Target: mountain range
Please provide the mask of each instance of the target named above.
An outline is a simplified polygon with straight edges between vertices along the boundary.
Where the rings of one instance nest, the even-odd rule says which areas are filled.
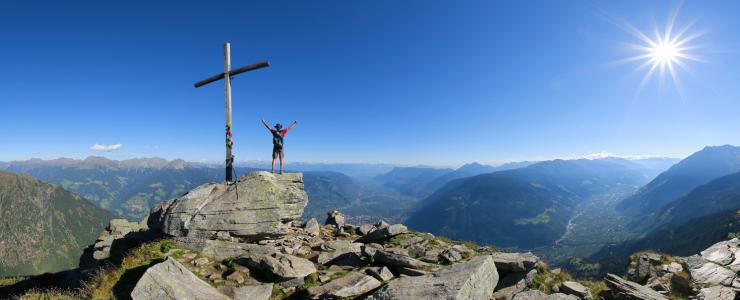
[[[643,217],[657,212],[667,204],[687,194],[698,186],[709,182],[714,179],[740,171],[740,148],[729,145],[707,147],[693,154],[659,175],[636,193],[619,204],[618,208],[626,213],[639,217]]]
[[[0,277],[14,275],[28,275],[74,268],[78,265],[79,258],[86,246],[94,242],[96,238],[114,216],[108,212],[95,206],[78,195],[69,192],[60,187],[39,181],[29,176],[0,172]]]
[[[423,201],[423,205],[407,222],[410,227],[459,239],[502,246],[528,249],[553,243],[565,233],[568,222],[574,214],[574,208],[593,195],[606,193],[623,186],[637,187],[649,180],[650,171],[641,164],[629,160],[616,158],[605,158],[594,160],[558,160],[536,163],[523,168],[490,173],[452,181]]]

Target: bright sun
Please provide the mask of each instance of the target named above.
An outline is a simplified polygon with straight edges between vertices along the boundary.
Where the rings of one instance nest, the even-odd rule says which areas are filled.
[[[692,44],[697,38],[701,37],[701,33],[688,34],[691,24],[674,33],[674,27],[678,11],[677,9],[670,17],[666,26],[662,33],[656,28],[654,38],[651,38],[639,30],[629,25],[628,26],[629,31],[639,39],[640,43],[630,45],[635,50],[639,53],[622,61],[626,62],[637,61],[643,62],[637,69],[638,71],[647,69],[640,86],[641,88],[656,75],[661,82],[665,79],[667,73],[670,75],[675,87],[680,89],[679,84],[678,69],[688,70],[687,60],[701,61],[701,58],[690,52],[700,47]]]

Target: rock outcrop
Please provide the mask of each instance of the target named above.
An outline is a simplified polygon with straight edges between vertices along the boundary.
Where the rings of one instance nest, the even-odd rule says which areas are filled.
[[[624,279],[614,274],[608,274],[606,278],[606,283],[610,290],[608,294],[603,295],[601,296],[608,299],[623,300],[667,300],[667,297],[647,287]]]
[[[181,264],[172,258],[168,259],[146,270],[144,274],[139,280],[131,294],[132,300],[187,300],[191,299],[196,300],[229,300],[230,298],[220,292],[205,282],[200,279]]]
[[[390,282],[372,295],[369,299],[475,299],[486,300],[490,298],[498,281],[498,275],[494,261],[490,255],[476,257],[466,262],[453,265],[423,276],[413,277],[403,277]]]
[[[308,198],[304,190],[302,173],[288,173],[281,175],[275,175],[268,172],[253,172],[239,178],[235,184],[215,183],[203,184],[179,198],[159,203],[153,208],[148,221],[149,228],[161,230],[167,236],[200,239],[213,239],[221,232],[242,241],[254,241],[264,238],[281,236],[285,234],[284,222],[299,218],[308,202]]]
[[[509,299],[516,297],[527,299],[588,299],[588,290],[574,282],[563,284],[562,291],[572,294],[531,292],[539,268],[547,268],[533,253],[504,253],[494,248],[453,241],[430,234],[410,231],[402,224],[389,224],[383,221],[360,225],[348,224],[344,215],[336,210],[329,212],[324,226],[314,219],[305,222],[296,220],[308,202],[300,174],[275,175],[264,172],[256,172],[240,177],[235,185],[211,183],[198,187],[179,198],[164,202],[154,207],[148,220],[149,230],[134,223],[113,222],[95,248],[101,250],[112,245],[114,250],[100,257],[99,265],[118,262],[136,244],[149,251],[155,251],[154,258],[165,257],[164,261],[147,268],[130,297],[137,299],[333,299],[349,298],[370,299]]]

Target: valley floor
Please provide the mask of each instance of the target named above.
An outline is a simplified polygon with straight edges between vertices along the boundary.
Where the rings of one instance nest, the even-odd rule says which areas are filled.
[[[634,237],[630,232],[625,229],[625,220],[622,214],[615,209],[616,203],[635,192],[636,188],[627,186],[614,189],[611,193],[594,195],[577,207],[574,215],[569,222],[566,231],[554,245],[532,249],[536,254],[552,264],[559,265],[567,265],[573,263],[574,259],[589,257],[605,246],[619,243]]]

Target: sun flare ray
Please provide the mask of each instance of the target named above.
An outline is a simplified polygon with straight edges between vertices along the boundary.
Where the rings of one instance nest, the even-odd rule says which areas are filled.
[[[701,47],[692,43],[703,36],[703,32],[690,32],[694,21],[682,27],[677,25],[678,9],[669,16],[662,31],[656,26],[653,31],[652,37],[632,25],[627,25],[628,32],[635,36],[638,43],[628,45],[637,54],[617,61],[622,63],[640,62],[635,71],[647,70],[642,78],[639,89],[641,89],[657,76],[658,83],[662,86],[666,79],[670,79],[677,90],[681,91],[679,76],[680,71],[688,71],[688,61],[704,62],[702,58],[690,52]]]

